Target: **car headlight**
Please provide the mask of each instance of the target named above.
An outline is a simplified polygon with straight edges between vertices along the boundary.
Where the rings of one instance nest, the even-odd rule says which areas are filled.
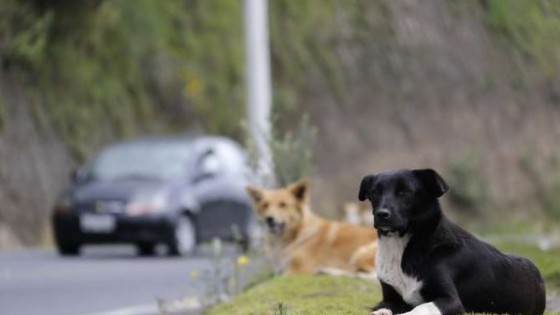
[[[126,207],[126,214],[133,216],[146,215],[158,213],[164,211],[168,204],[167,198],[167,194],[160,192],[155,194],[151,193],[142,193],[138,194],[132,198],[129,202]]]
[[[71,211],[71,208],[72,204],[70,198],[67,196],[64,197],[59,199],[56,203],[53,208],[53,212],[56,213],[67,213]]]

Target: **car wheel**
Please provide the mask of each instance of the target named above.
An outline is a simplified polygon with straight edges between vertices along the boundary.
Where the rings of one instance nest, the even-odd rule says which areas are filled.
[[[175,227],[174,234],[174,238],[172,242],[169,247],[169,251],[170,255],[175,256],[184,256],[190,254],[194,249],[196,245],[196,234],[194,225],[191,219],[187,216],[181,216],[177,222]]]
[[[248,252],[251,247],[251,242],[249,238],[247,237],[246,237],[239,241],[239,245],[243,253],[248,253]]]
[[[137,243],[138,253],[141,256],[153,256],[155,253],[155,245],[151,243],[139,243],[138,245]]]
[[[63,256],[76,256],[79,254],[80,246],[77,244],[69,243],[65,243],[59,242],[56,247],[59,254]]]

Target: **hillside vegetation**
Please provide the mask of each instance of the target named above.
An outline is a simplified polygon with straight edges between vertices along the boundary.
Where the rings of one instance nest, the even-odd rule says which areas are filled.
[[[280,135],[299,126],[304,112],[318,131],[314,147],[315,203],[319,212],[335,217],[337,204],[355,198],[358,181],[366,173],[394,167],[434,166],[450,178],[459,190],[447,201],[459,211],[483,213],[490,207],[498,209],[525,208],[541,216],[560,212],[558,152],[554,144],[560,133],[560,80],[558,74],[560,67],[560,5],[553,1],[509,0],[461,1],[274,0],[269,2],[272,69],[274,80],[274,108],[275,134]],[[244,74],[242,0],[151,1],[99,0],[1,0],[0,5],[0,226],[0,248],[8,243],[35,244],[44,237],[48,211],[73,168],[111,140],[148,133],[189,132],[221,133],[244,142]]]

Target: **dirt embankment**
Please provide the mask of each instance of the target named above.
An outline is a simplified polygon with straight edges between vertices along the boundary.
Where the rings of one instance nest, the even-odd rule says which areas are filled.
[[[342,40],[335,48],[342,64],[344,83],[340,88],[345,94],[341,97],[331,90],[324,76],[318,75],[310,79],[305,101],[312,109],[312,119],[319,127],[319,137],[316,150],[315,202],[320,210],[334,215],[335,207],[342,200],[356,200],[359,181],[363,175],[393,168],[410,167],[434,167],[445,176],[451,163],[467,158],[476,159],[481,169],[480,174],[488,184],[490,199],[499,207],[537,207],[534,202],[535,184],[522,169],[522,164],[543,165],[559,153],[557,144],[560,137],[560,105],[555,97],[555,85],[538,76],[536,68],[530,64],[521,64],[515,50],[487,26],[484,8],[476,2],[465,3],[411,0],[407,1],[390,1],[386,11],[372,13],[371,21],[376,21],[376,30],[385,29],[387,34],[370,34],[369,40],[356,41]],[[353,30],[348,30],[347,37],[354,38]]]
[[[52,206],[57,195],[69,178],[70,168],[74,165],[65,148],[50,125],[46,121],[40,106],[33,107],[22,75],[15,72],[0,71],[0,97],[4,111],[2,129],[0,133],[0,248],[5,248],[36,244],[43,239],[48,218],[48,212]]]

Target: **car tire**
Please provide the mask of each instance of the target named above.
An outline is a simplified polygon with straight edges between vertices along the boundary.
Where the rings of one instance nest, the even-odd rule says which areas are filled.
[[[56,245],[58,253],[63,256],[75,256],[79,255],[80,251],[80,245],[78,244],[68,243],[58,242]]]
[[[185,256],[191,254],[194,250],[196,246],[196,232],[194,224],[190,217],[183,215],[178,219],[173,232],[173,238],[174,238],[169,246],[169,254],[172,256]]]
[[[138,245],[137,243],[138,255],[143,256],[153,256],[155,253],[155,244],[149,243],[139,243]]]
[[[252,246],[251,241],[248,237],[244,237],[243,239],[239,241],[239,245],[243,253],[248,253],[251,247]]]

